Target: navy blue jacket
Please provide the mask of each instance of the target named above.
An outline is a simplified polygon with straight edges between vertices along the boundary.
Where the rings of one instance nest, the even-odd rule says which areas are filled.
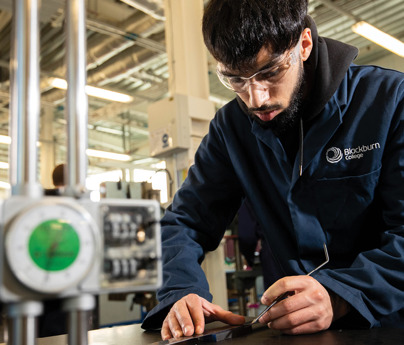
[[[143,328],[158,328],[172,304],[189,293],[195,293],[211,301],[207,280],[200,266],[206,251],[212,251],[219,245],[227,225],[231,222],[243,200],[248,200],[262,229],[264,239],[270,247],[284,276],[305,274],[324,261],[323,243],[327,244],[330,257],[330,263],[314,275],[321,284],[341,297],[351,305],[353,311],[345,318],[352,327],[372,327],[404,324],[404,74],[375,66],[358,66],[351,64],[344,75],[342,81],[316,117],[306,124],[303,146],[303,173],[299,176],[300,151],[292,165],[280,141],[270,130],[262,128],[243,111],[235,99],[218,111],[211,123],[208,135],[204,138],[195,156],[195,163],[162,220],[163,266],[163,287],[158,291],[159,305],[150,312],[143,324]]]

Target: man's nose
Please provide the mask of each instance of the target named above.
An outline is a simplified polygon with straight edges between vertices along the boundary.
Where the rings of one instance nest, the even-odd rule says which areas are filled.
[[[250,107],[257,108],[258,108],[263,105],[270,99],[269,90],[261,85],[261,84],[252,82],[254,83],[249,84],[248,88],[249,96]]]

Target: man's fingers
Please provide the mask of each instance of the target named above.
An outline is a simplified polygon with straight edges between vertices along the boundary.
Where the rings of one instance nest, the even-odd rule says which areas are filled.
[[[309,333],[318,332],[324,329],[324,318],[318,318],[312,314],[308,314],[306,310],[302,310],[291,314],[289,314],[277,319],[273,320],[268,324],[269,328],[282,331],[282,333],[287,334],[293,335]]]
[[[184,297],[175,303],[164,320],[162,327],[161,334],[163,341],[172,338],[172,337],[177,338],[184,336],[190,336],[194,334],[202,334],[205,327],[205,322],[218,321],[234,325],[243,324],[245,320],[244,316],[237,315],[223,309],[219,306],[211,303],[204,299],[194,294],[191,294]]]
[[[240,315],[235,314],[229,311],[226,311],[222,309],[222,312],[217,316],[219,316],[218,320],[231,325],[235,325],[244,324],[245,322],[245,317]]]
[[[305,297],[300,295],[301,294],[297,294],[286,298],[282,300],[275,305],[266,313],[260,318],[260,323],[267,323],[284,315],[286,315],[299,310],[306,308],[308,305],[307,301]]]
[[[300,290],[304,289],[307,285],[306,278],[313,279],[306,276],[301,276],[297,277],[293,276],[294,277],[286,277],[279,280],[269,287],[264,293],[261,299],[261,303],[269,305],[277,298],[285,293],[293,294],[293,292],[299,289]]]
[[[189,336],[194,334],[194,332],[199,334],[203,333],[204,329],[204,317],[202,309],[202,301],[200,297],[194,294],[190,294],[185,297],[178,302],[173,306],[172,311],[175,315],[175,317],[181,329],[182,335]],[[173,321],[173,327],[176,327],[176,325]],[[177,338],[179,336],[173,335]]]
[[[198,296],[194,294],[190,294],[175,303],[166,317],[163,323],[161,334],[163,340],[169,339],[173,337],[178,338],[184,336],[191,336],[195,333],[199,334],[203,333],[205,324],[204,316],[201,303],[202,299]]]
[[[203,311],[202,306],[202,302],[201,298],[195,295],[196,298],[192,298],[186,301],[189,312],[193,322],[192,327],[192,329],[187,329],[189,328],[183,329],[185,335],[189,336],[193,334],[194,332],[197,334],[202,334],[204,330],[205,326],[205,320]]]
[[[168,316],[167,316],[163,323],[161,330],[161,336],[162,340],[167,340],[173,337],[173,335],[170,329],[168,320]]]
[[[277,295],[293,291],[294,295],[279,302],[272,307],[266,314],[261,317],[260,323],[268,323],[270,328],[276,329],[288,334],[314,333],[329,328],[333,317],[333,312],[330,297],[327,291],[318,281],[311,277],[303,276],[298,276],[294,277],[288,277],[281,279],[272,285],[264,294],[261,302],[269,304],[275,299]]]
[[[208,322],[216,321],[220,321],[228,324],[233,325],[243,324],[245,321],[245,317],[225,310],[219,306],[208,302],[205,299],[202,303],[203,310],[205,317]]]
[[[273,314],[268,316],[270,320],[269,322],[271,328],[279,330],[286,330],[295,328],[300,326],[306,323],[316,320],[316,316],[312,313],[308,313],[306,309],[302,309],[292,312],[294,313],[284,313],[279,316]]]

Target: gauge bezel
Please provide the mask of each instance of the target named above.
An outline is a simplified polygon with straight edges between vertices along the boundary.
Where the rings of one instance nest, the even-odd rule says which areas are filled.
[[[87,274],[94,264],[96,252],[96,241],[95,234],[97,227],[95,222],[89,213],[82,207],[73,203],[61,202],[52,202],[54,203],[43,202],[30,207],[18,213],[7,228],[5,236],[5,254],[9,267],[19,282],[33,290],[42,293],[60,293],[76,286],[85,278]],[[34,230],[42,223],[54,219],[66,221],[71,225],[78,235],[80,244],[77,256],[73,262],[67,267],[58,271],[49,271],[39,267],[30,256],[28,247],[30,238]]]

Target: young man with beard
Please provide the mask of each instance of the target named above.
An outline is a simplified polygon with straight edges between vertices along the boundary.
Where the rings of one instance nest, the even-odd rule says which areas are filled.
[[[276,272],[270,272],[276,277],[262,297],[262,303],[269,304],[285,292],[291,295],[274,306],[259,321],[288,334],[314,333],[335,326],[365,327],[398,326],[404,323],[404,75],[398,72],[371,66],[357,66],[352,63],[358,49],[336,41],[319,37],[314,22],[307,15],[307,0],[211,0],[206,8],[203,20],[203,35],[208,49],[218,62],[217,73],[224,85],[235,92],[236,98],[219,110],[197,152],[188,176],[162,220],[164,282],[158,293],[160,304],[150,312],[143,324],[145,329],[161,327],[162,339],[203,332],[206,321],[219,320],[232,324],[244,323],[244,317],[230,313],[211,303],[208,285],[200,265],[205,253],[218,247],[225,230],[244,200],[248,202],[261,229],[263,240],[272,252]],[[327,245],[330,262],[312,276],[305,275],[324,261],[323,243]]]

